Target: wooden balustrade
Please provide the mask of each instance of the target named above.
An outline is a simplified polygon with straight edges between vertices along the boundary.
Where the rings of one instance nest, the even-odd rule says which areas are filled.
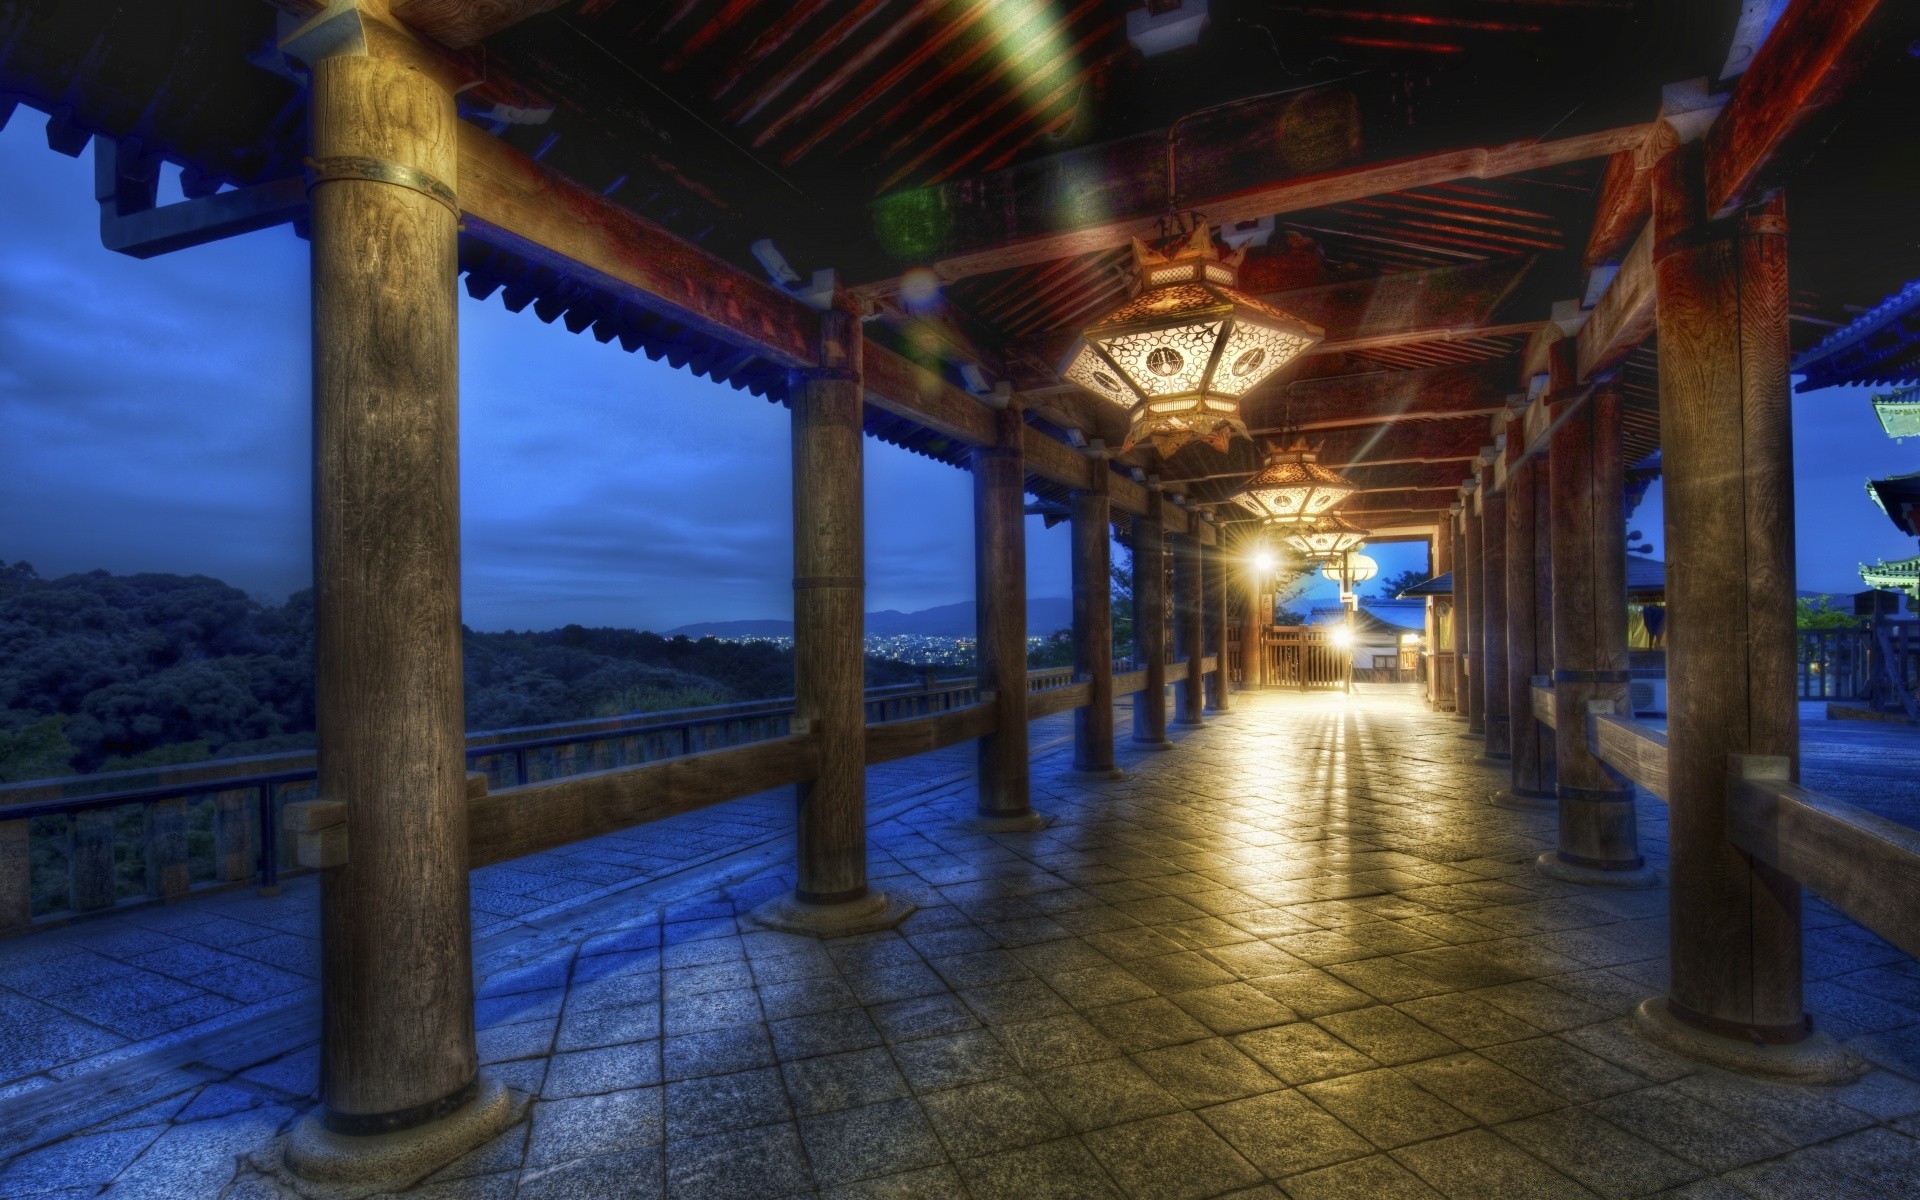
[[[1920,956],[1920,831],[1790,781],[1787,759],[1768,756],[1736,756],[1727,798],[1729,840],[1740,850],[1786,874],[1854,920],[1911,955]],[[1648,724],[1609,712],[1590,712],[1587,721],[1590,752],[1662,802],[1668,799],[1667,738]],[[1552,688],[1533,687],[1535,715],[1551,726]]]
[[[249,883],[274,890],[283,871],[299,869],[281,815],[288,804],[313,798],[314,762],[310,751],[0,786],[0,934],[24,930],[41,921]],[[807,768],[804,750],[768,749],[805,742],[790,736],[791,698],[475,733],[466,739],[472,782],[475,866],[513,856],[502,847],[539,844],[540,849],[589,836],[594,821],[620,820],[615,829],[764,790]],[[980,704],[977,681],[929,679],[867,692],[868,763],[890,761],[977,738],[999,719],[993,703]],[[1088,685],[1073,683],[1071,667],[1029,672],[1029,720],[1068,711],[1087,703]],[[529,806],[551,801],[553,812],[521,831]],[[122,847],[137,848],[131,859],[117,852]],[[42,859],[36,883],[35,848]]]

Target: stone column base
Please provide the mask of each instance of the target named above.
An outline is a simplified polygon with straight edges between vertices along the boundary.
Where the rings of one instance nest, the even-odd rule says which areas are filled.
[[[1638,889],[1660,886],[1661,879],[1657,871],[1645,865],[1631,870],[1609,870],[1587,867],[1567,862],[1560,857],[1558,851],[1547,851],[1536,858],[1535,867],[1540,874],[1563,881],[1582,885],[1628,889]]]
[[[522,1118],[524,1105],[516,1104],[504,1084],[482,1071],[476,1096],[466,1105],[442,1118],[398,1132],[359,1136],[339,1134],[324,1127],[317,1108],[302,1118],[285,1139],[282,1154],[284,1168],[292,1174],[290,1182],[301,1194],[341,1199],[402,1190],[500,1133]]]
[[[1814,1032],[1801,1041],[1787,1044],[1756,1043],[1711,1033],[1680,1020],[1669,1011],[1666,996],[1654,996],[1643,1002],[1634,1010],[1633,1027],[1649,1041],[1679,1055],[1739,1073],[1809,1084],[1838,1085],[1854,1082],[1865,1070],[1864,1062],[1823,1032]]]
[[[1135,738],[1130,740],[1130,744],[1136,748],[1147,751],[1167,751],[1174,749],[1174,744],[1169,740],[1164,739],[1156,740],[1144,740]]]
[[[1100,769],[1088,769],[1074,768],[1062,773],[1059,778],[1070,781],[1109,781],[1125,778],[1125,772],[1116,767]]]
[[[1051,825],[1055,819],[1051,815],[1030,810],[1026,813],[1004,816],[989,816],[977,813],[971,817],[957,822],[953,828],[961,832],[979,834],[1038,831]]]
[[[1473,761],[1476,766],[1503,768],[1510,767],[1511,761],[1510,755],[1501,755],[1490,753],[1476,757]]]
[[[1495,791],[1490,796],[1490,803],[1498,807],[1521,811],[1558,812],[1558,802],[1556,796],[1531,796],[1520,793],[1509,787]]]
[[[860,899],[834,904],[818,904],[802,900],[792,891],[768,901],[753,909],[749,915],[755,922],[772,929],[827,938],[871,932],[895,927],[916,909],[914,903],[888,897],[883,891],[869,890],[868,894]]]
[[[1171,726],[1187,728],[1196,728],[1204,726],[1208,723],[1205,719],[1196,719],[1190,720],[1182,718],[1175,718],[1170,721]]]

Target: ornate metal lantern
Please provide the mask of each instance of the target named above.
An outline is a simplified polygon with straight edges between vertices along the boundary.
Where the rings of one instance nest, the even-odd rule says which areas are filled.
[[[1290,531],[1283,538],[1284,542],[1304,559],[1317,560],[1337,558],[1359,547],[1367,535],[1367,531],[1358,528],[1336,515],[1328,515],[1312,522],[1289,526]]]
[[[1232,436],[1247,434],[1239,416],[1239,399],[1324,336],[1322,329],[1235,289],[1242,251],[1221,259],[1203,222],[1173,252],[1161,254],[1135,238],[1136,295],[1086,330],[1067,355],[1061,377],[1130,410],[1131,423],[1124,450],[1146,439],[1164,456],[1197,439],[1224,451]]]
[[[1264,467],[1249,479],[1245,486],[1235,497],[1236,501],[1270,524],[1305,524],[1326,516],[1357,489],[1353,483],[1338,473],[1319,464],[1316,455],[1300,443],[1290,449],[1270,454]]]

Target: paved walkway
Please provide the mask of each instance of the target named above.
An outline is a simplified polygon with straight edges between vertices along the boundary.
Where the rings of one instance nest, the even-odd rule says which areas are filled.
[[[952,832],[966,804],[960,783],[879,813],[872,840],[875,882],[922,906],[899,931],[825,943],[756,929],[740,914],[788,884],[784,870],[742,862],[669,899],[646,887],[603,897],[482,957],[482,1056],[524,1098],[529,1118],[408,1193],[436,1197],[1180,1197],[1874,1196],[1920,1195],[1920,966],[1816,903],[1809,906],[1809,1000],[1822,1026],[1876,1064],[1862,1082],[1831,1090],[1760,1084],[1691,1065],[1633,1036],[1625,1014],[1664,984],[1664,894],[1590,891],[1541,878],[1528,864],[1552,839],[1552,819],[1487,805],[1496,782],[1455,720],[1426,713],[1403,689],[1365,687],[1357,698],[1259,695],[1162,755],[1124,755],[1129,778],[1108,784],[1066,782],[1058,753],[1036,761],[1036,804],[1060,818],[1046,832],[981,838]],[[0,1144],[28,1148],[0,1168],[0,1195],[269,1197],[278,1189],[235,1156],[258,1150],[307,1103],[315,1069],[307,1035],[291,1025],[144,1073],[123,1068],[0,1103]],[[1642,805],[1648,857],[1664,862],[1664,810]],[[62,1111],[33,1105],[53,1092],[70,1093]]]
[[[0,1101],[107,1065],[253,1020],[314,996],[319,970],[316,876],[290,878],[281,896],[261,897],[251,888],[199,895],[170,905],[135,905],[51,931],[0,941]],[[583,906],[759,847],[776,851],[791,836],[792,790],[780,789],[473,872],[472,901],[476,942],[495,948],[566,919]],[[931,794],[970,779],[975,755],[970,744],[869,769],[871,803],[885,805]],[[1070,715],[1035,723],[1035,746],[1056,746],[1071,734]]]

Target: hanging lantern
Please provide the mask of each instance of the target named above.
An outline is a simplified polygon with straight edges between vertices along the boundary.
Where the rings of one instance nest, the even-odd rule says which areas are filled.
[[[1320,560],[1336,558],[1359,547],[1367,535],[1367,531],[1358,528],[1336,515],[1328,515],[1312,522],[1288,526],[1290,530],[1283,538],[1286,544],[1302,557],[1311,560]]]
[[[1324,336],[1323,330],[1235,289],[1242,251],[1221,259],[1204,222],[1173,252],[1161,254],[1135,238],[1133,245],[1137,274],[1136,295],[1087,329],[1067,354],[1061,377],[1129,410],[1130,426],[1123,452],[1148,439],[1163,457],[1196,439],[1224,452],[1234,434],[1247,435],[1239,416],[1239,399]]]
[[[1325,579],[1340,584],[1344,591],[1355,585],[1373,579],[1378,571],[1378,563],[1369,556],[1352,551],[1322,563],[1321,574]]]
[[[1326,516],[1357,489],[1353,483],[1338,473],[1319,464],[1316,455],[1301,442],[1288,450],[1270,454],[1264,467],[1251,478],[1234,499],[1254,514],[1272,524],[1304,524]]]

